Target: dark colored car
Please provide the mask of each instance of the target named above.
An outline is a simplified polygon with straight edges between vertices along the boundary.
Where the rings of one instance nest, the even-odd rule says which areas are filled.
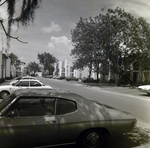
[[[111,135],[120,134],[131,131],[135,127],[136,123],[136,119],[129,113],[120,111],[116,109],[110,107],[84,98],[83,97],[73,93],[60,90],[31,89],[25,89],[21,90],[18,90],[1,101],[0,106],[0,147],[3,148],[29,147],[36,146],[54,145],[72,143],[76,143],[80,146],[84,148],[98,148],[102,147],[104,140],[105,136],[103,135],[107,134]]]
[[[78,81],[79,79],[75,77],[67,77],[66,80],[69,81]]]
[[[85,77],[80,80],[84,83],[99,83],[100,82],[99,78],[98,80],[96,80],[92,78],[85,78]]]
[[[64,76],[58,76],[57,79],[61,80],[67,78]]]

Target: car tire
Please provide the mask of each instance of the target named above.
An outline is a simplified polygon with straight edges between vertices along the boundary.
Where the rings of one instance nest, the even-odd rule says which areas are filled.
[[[104,143],[104,136],[102,132],[97,130],[89,130],[83,134],[80,138],[79,142],[77,143],[78,147],[87,148],[102,148]]]
[[[0,94],[1,98],[4,99],[10,94],[8,91],[2,91]]]

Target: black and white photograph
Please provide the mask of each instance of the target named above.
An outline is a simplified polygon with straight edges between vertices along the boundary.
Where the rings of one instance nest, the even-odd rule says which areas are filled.
[[[150,148],[150,0],[0,0],[0,148],[100,148]]]

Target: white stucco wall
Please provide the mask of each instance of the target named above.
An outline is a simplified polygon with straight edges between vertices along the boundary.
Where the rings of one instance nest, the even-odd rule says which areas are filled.
[[[10,78],[11,68],[11,63],[10,65],[11,61],[9,57],[7,60],[6,58],[6,77],[9,78]]]
[[[2,77],[2,52],[0,50],[0,80]]]
[[[12,77],[16,77],[16,68],[15,67],[11,65],[11,69]]]
[[[62,61],[59,61],[59,67],[58,65],[59,72],[59,76],[62,76]]]

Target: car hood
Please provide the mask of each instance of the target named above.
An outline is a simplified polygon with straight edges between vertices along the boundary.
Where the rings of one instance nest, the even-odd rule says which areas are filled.
[[[138,89],[150,89],[150,85],[141,85],[143,86],[139,86]]]
[[[52,87],[48,85],[46,85],[43,87],[52,89]]]
[[[14,83],[18,82],[20,80],[14,80],[9,83],[11,85]]]
[[[0,87],[0,91],[1,90],[9,88],[12,88],[14,86],[10,85],[1,85]]]

